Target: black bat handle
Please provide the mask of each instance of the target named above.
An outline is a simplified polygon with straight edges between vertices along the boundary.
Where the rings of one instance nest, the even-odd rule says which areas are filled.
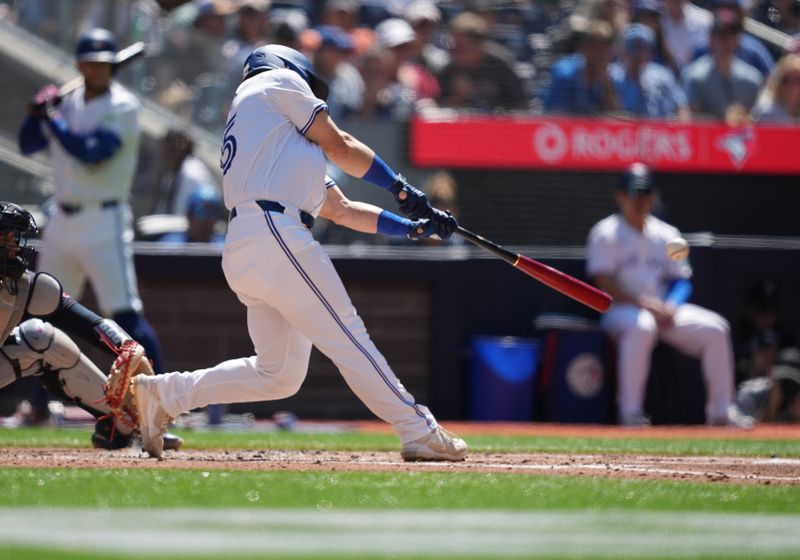
[[[510,251],[495,243],[459,225],[456,232],[463,237],[474,244],[483,248],[495,254],[510,264],[515,266],[519,259],[519,255]]]

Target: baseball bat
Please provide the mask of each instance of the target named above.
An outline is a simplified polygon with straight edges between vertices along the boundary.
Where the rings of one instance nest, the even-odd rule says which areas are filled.
[[[485,249],[504,260],[516,268],[551,288],[601,313],[607,311],[612,301],[610,295],[580,280],[531,258],[513,252],[459,225],[456,232],[472,243]]]
[[[115,55],[114,65],[116,70],[129,63],[145,54],[145,43],[140,40],[119,51]],[[83,76],[77,76],[59,87],[58,93],[61,98],[76,89],[83,83]]]

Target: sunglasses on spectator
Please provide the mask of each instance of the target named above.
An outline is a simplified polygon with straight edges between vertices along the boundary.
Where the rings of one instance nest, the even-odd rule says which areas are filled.
[[[781,80],[781,85],[800,85],[800,74],[788,74],[783,76]]]

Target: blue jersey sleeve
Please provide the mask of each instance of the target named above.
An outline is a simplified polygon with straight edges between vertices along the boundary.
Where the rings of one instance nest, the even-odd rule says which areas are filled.
[[[122,141],[117,134],[107,129],[99,128],[87,134],[78,134],[71,131],[63,120],[56,118],[47,121],[52,132],[67,152],[84,163],[89,164],[96,164],[113,156],[122,145]]]
[[[40,120],[32,115],[28,115],[24,121],[19,131],[18,142],[21,152],[26,155],[30,155],[47,147],[48,142],[43,133]]]

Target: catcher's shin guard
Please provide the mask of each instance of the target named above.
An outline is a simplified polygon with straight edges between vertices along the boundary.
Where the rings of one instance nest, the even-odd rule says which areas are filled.
[[[15,360],[24,375],[41,375],[42,384],[57,397],[80,406],[97,418],[108,415],[110,411],[104,391],[107,378],[64,332],[47,323],[35,318],[22,323],[13,334],[14,345],[3,345],[3,353]],[[129,435],[132,429],[123,422],[115,421],[116,429],[124,435]]]

